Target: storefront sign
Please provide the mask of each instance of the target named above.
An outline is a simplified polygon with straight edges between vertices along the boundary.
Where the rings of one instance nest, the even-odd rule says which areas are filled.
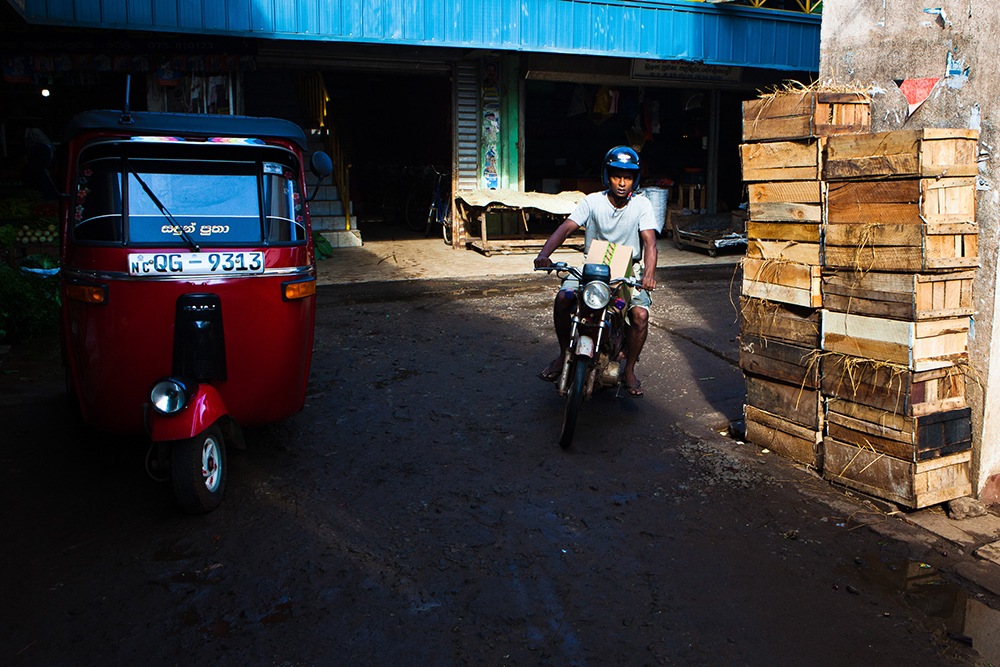
[[[660,80],[676,80],[729,83],[739,83],[742,73],[742,66],[725,66],[683,61],[665,60],[633,59],[631,79]]]

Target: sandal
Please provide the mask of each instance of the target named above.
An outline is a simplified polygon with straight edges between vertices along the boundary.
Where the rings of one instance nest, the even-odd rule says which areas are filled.
[[[545,369],[536,376],[540,379],[547,382],[556,382],[561,375],[562,368],[561,367],[561,357],[555,360],[545,367]]]
[[[637,398],[641,398],[645,395],[641,387],[641,382],[637,379],[635,384],[632,385],[624,381],[621,383],[626,392],[630,397]]]

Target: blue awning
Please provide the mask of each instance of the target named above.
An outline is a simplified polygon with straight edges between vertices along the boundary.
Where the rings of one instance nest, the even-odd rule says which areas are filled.
[[[817,71],[819,62],[820,15],[759,9],[736,5],[668,0],[275,0],[108,0],[78,3],[73,0],[7,0],[30,24],[55,26],[237,36],[287,40],[307,40],[558,53],[692,61],[783,70]]]

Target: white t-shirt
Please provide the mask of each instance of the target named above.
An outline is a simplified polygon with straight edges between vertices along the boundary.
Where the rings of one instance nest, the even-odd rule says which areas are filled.
[[[628,246],[633,249],[633,261],[638,261],[641,257],[641,242],[639,232],[645,230],[658,230],[651,202],[646,197],[633,194],[626,206],[620,209],[611,204],[606,191],[587,195],[570,214],[569,219],[585,229],[585,252],[589,251],[591,243],[595,239]]]

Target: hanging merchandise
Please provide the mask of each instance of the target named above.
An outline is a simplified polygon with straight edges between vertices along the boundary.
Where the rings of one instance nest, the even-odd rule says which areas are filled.
[[[649,104],[649,129],[652,134],[660,134],[659,101],[651,101]]]
[[[567,117],[571,117],[586,113],[587,109],[586,102],[587,95],[585,87],[581,84],[577,84],[575,88],[568,108]]]

